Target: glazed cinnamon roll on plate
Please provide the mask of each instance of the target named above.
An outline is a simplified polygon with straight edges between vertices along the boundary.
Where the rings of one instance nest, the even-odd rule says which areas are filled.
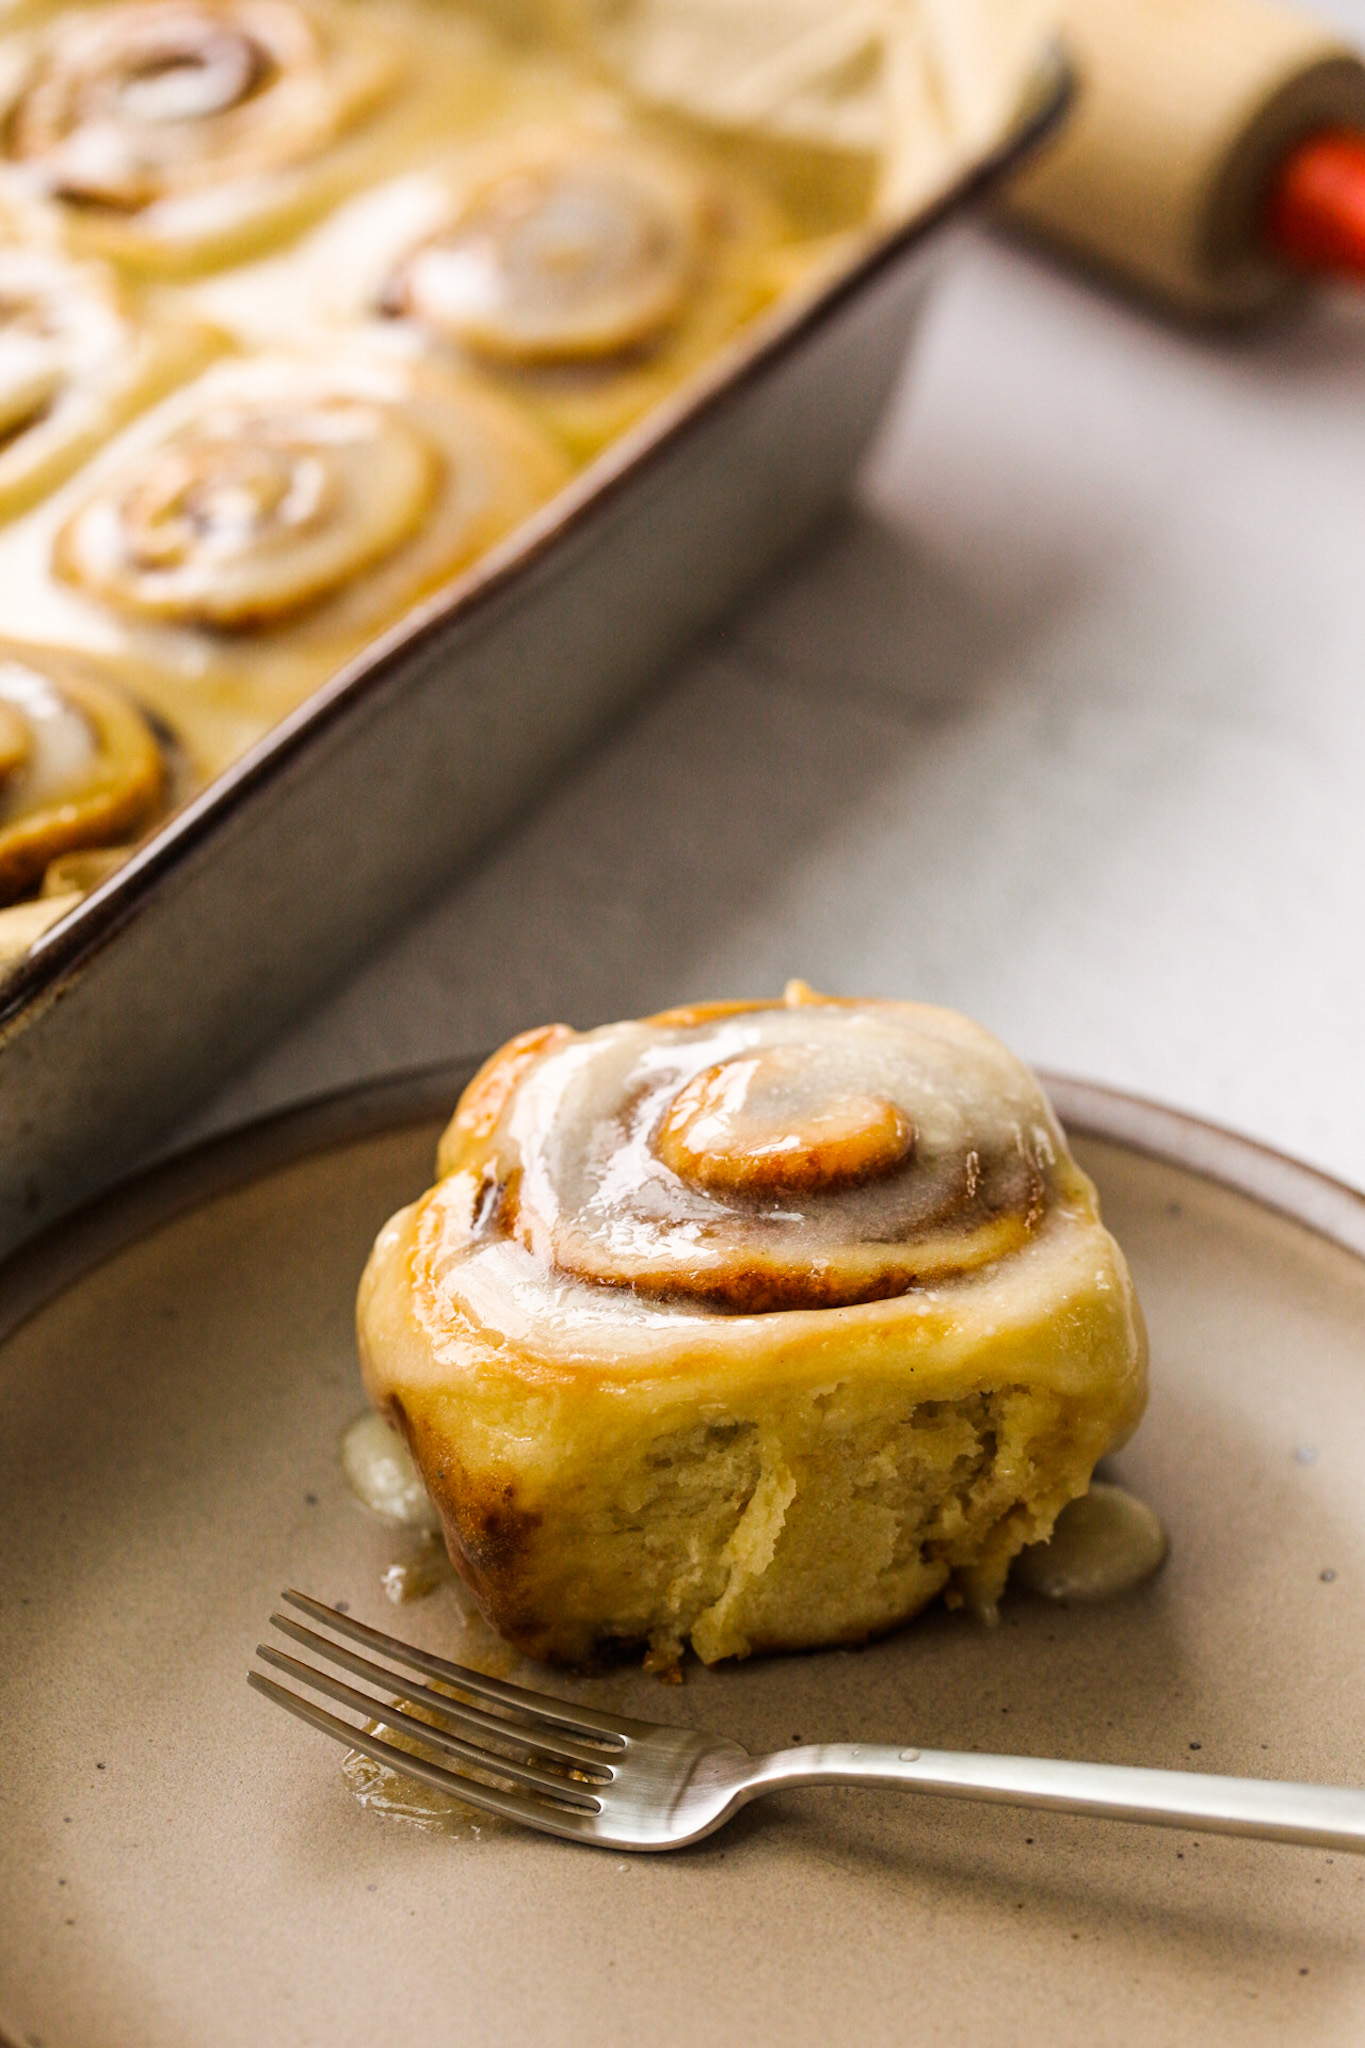
[[[98,653],[121,666],[139,695],[183,732],[206,775],[221,767],[431,591],[457,574],[557,489],[567,473],[563,457],[507,406],[430,365],[339,350],[332,360],[279,356],[223,360],[139,421],[64,491],[0,540],[0,600],[24,639]]]
[[[558,1026],[511,1041],[471,1083],[440,1146],[437,1186],[380,1234],[360,1292],[359,1330],[369,1396],[402,1426],[436,1505],[453,1558],[496,1626],[528,1654],[583,1666],[633,1652],[667,1668],[690,1646],[705,1660],[860,1640],[903,1622],[940,1593],[991,1614],[1015,1553],[1047,1536],[1063,1505],[1086,1490],[1095,1461],[1133,1429],[1145,1403],[1146,1340],[1127,1269],[1036,1081],[996,1040],[958,1015],[916,1004],[829,1001],[794,983],[783,1002],[710,1004],[582,1034]]]

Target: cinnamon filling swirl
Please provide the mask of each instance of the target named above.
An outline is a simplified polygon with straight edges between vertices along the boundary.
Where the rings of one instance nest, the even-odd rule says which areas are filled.
[[[106,847],[145,823],[161,801],[165,777],[162,757],[152,730],[138,708],[107,684],[46,660],[41,668],[33,659],[0,658],[0,904],[9,904],[36,885],[59,859],[81,850]]]
[[[440,479],[438,458],[401,418],[384,409],[322,391],[313,401],[217,407],[135,461],[77,512],[58,537],[56,559],[61,573],[127,612],[224,628],[255,625],[307,607],[394,550],[420,525]]]
[[[876,1301],[967,1273],[1022,1246],[1045,1210],[1051,1139],[1026,1102],[973,1111],[988,1055],[971,1046],[948,1049],[898,1006],[845,1008],[801,1001],[674,1028],[624,1025],[550,1052],[524,1081],[484,1165],[486,1197],[477,1207],[476,1234],[514,1238],[548,1271],[591,1283],[748,1314]]]
[[[366,593],[396,609],[436,577],[452,573],[562,481],[560,458],[490,401],[434,370],[355,357],[328,364],[281,356],[221,364],[175,398],[109,459],[55,536],[52,561],[59,577],[132,619],[242,633],[318,612],[328,600],[363,615]]]
[[[149,0],[61,17],[47,33],[10,115],[5,142],[10,159],[29,167],[47,191],[70,202],[125,211],[138,210],[169,194],[302,161],[328,140],[348,110],[330,87],[323,48],[314,25],[288,0]]]
[[[624,148],[613,150],[570,133],[554,145],[524,147],[465,195],[454,219],[405,258],[381,293],[381,305],[485,356],[509,363],[540,364],[590,361],[642,348],[657,339],[683,312],[699,260],[702,224],[699,195],[692,182],[664,162]]]
[[[216,344],[206,328],[166,312],[135,308],[111,271],[99,263],[73,261],[50,249],[16,241],[0,244],[0,519],[21,510],[75,468],[112,429],[179,375],[195,367]]]
[[[895,1103],[880,1095],[830,1092],[822,1083],[818,1064],[804,1048],[787,1046],[724,1061],[697,1074],[677,1093],[658,1130],[657,1155],[679,1178],[714,1192],[754,1193],[786,1189],[813,1193],[882,1176],[901,1164],[913,1147],[913,1130]]]

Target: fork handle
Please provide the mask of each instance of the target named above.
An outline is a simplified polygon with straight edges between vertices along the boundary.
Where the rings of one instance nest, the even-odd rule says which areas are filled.
[[[869,1785],[1210,1832],[1241,1835],[1365,1853],[1365,1790],[1083,1762],[870,1745],[810,1745],[757,1758],[743,1788],[746,1799],[791,1786]]]

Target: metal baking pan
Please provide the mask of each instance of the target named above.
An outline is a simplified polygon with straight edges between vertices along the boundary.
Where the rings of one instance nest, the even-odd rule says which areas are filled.
[[[539,516],[347,667],[163,825],[125,866],[51,928],[0,988],[0,1253],[124,1172],[233,1067],[250,1056],[532,800],[558,768],[806,532],[849,478],[896,384],[948,226],[983,201],[1055,121],[1069,94],[1064,61],[1047,51],[1012,131],[933,205],[880,238],[818,296],[763,320],[704,375],[599,458]]]

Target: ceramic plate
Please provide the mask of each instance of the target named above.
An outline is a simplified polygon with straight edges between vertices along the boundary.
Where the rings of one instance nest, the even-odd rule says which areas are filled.
[[[290,1581],[451,1656],[513,1664],[446,1587],[395,1611],[380,1584],[404,1543],[347,1494],[337,1440],[362,1404],[351,1328],[354,1286],[376,1226],[428,1182],[436,1130],[462,1079],[451,1071],[348,1096],[221,1143],[125,1192],[0,1275],[0,1481],[0,2034],[15,2048],[228,2048],[228,2044],[518,2043],[984,2043],[1359,2043],[1365,2023],[1365,1859],[870,1791],[805,1791],[764,1802],[699,1848],[665,1859],[592,1852],[449,1813],[416,1823],[362,1804],[337,1749],[248,1691],[243,1678],[278,1589]],[[1152,1331],[1150,1415],[1113,1472],[1160,1509],[1173,1549],[1161,1577],[1112,1606],[1060,1609],[1014,1594],[995,1633],[938,1610],[877,1647],[690,1672],[681,1691],[631,1673],[575,1688],[633,1712],[712,1725],[756,1748],[822,1738],[1006,1749],[1351,1783],[1365,1779],[1358,1737],[1365,1615],[1365,1200],[1254,1146],[1127,1099],[1059,1081],[1053,1093],[1132,1262]]]

